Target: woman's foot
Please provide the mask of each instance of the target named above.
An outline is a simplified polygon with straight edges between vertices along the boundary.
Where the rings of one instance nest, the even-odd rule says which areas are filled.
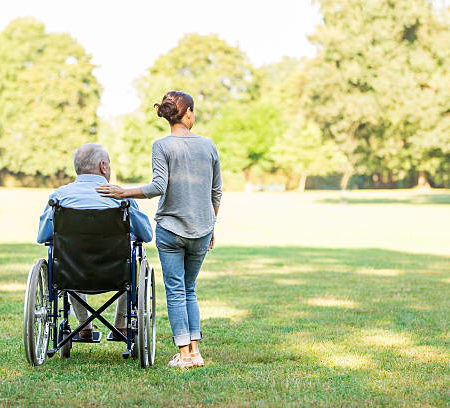
[[[204,366],[204,361],[199,351],[195,353],[191,353],[191,359],[194,367],[200,367]]]
[[[174,355],[171,361],[169,361],[168,366],[172,368],[177,367],[183,369],[188,369],[194,367],[191,357],[184,357],[182,358],[179,353],[175,355]]]

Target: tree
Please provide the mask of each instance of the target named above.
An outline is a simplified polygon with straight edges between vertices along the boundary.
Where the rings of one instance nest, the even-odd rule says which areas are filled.
[[[310,118],[318,123],[327,138],[335,140],[355,171],[365,173],[379,172],[385,170],[399,174],[412,169],[438,171],[449,159],[450,134],[449,119],[450,94],[448,89],[449,67],[445,62],[449,56],[449,20],[440,19],[426,0],[399,0],[395,2],[384,0],[351,0],[344,2],[329,0],[320,0],[321,8],[324,18],[324,23],[311,38],[319,47],[319,55],[308,63],[306,70],[308,80],[303,91],[303,105],[307,110]]]
[[[192,95],[197,104],[196,108],[197,120],[205,123],[209,121],[228,104],[232,102],[246,102],[256,99],[258,92],[257,74],[249,62],[245,54],[237,47],[230,46],[216,35],[210,35],[188,34],[181,39],[176,47],[158,58],[145,76],[138,81],[138,87],[142,102],[141,110],[147,117],[154,116],[154,103],[160,101],[165,92],[172,90],[180,90]]]
[[[148,74],[139,79],[136,83],[142,103],[137,111],[122,118],[123,143],[124,154],[121,160],[119,175],[123,178],[134,180],[149,179],[151,175],[151,146],[153,141],[168,134],[168,123],[163,119],[157,117],[154,104],[161,101],[164,94],[171,90],[180,90],[192,95],[195,101],[196,124],[195,131],[210,137],[212,118],[220,120],[222,113],[232,105],[254,101],[258,94],[258,74],[249,63],[246,56],[239,48],[230,46],[215,35],[188,34],[180,40],[177,46],[164,55],[160,56],[148,70]]]
[[[96,112],[100,99],[100,87],[92,72],[94,68],[90,61],[91,57],[84,51],[83,47],[67,34],[49,34],[42,23],[32,18],[15,19],[0,35],[0,168],[15,173],[50,175],[73,173],[72,154],[75,148],[84,143],[97,140],[97,117]]]
[[[305,190],[308,175],[313,175],[320,176],[339,171],[344,168],[347,164],[345,156],[340,151],[333,140],[324,140],[320,128],[314,123],[308,122],[299,114],[292,122],[288,129],[276,139],[275,143],[271,150],[271,156],[274,160],[276,168],[282,171],[286,176],[288,180],[287,189],[292,189],[297,187],[300,192]]]
[[[280,110],[271,104],[259,101],[249,104],[234,104],[225,109],[218,120],[211,125],[210,133],[220,152],[222,168],[234,172],[243,172],[248,183],[251,169],[257,166],[265,171],[273,166],[269,154],[276,137],[285,131],[286,125]]]
[[[259,70],[260,84],[260,99],[275,106],[282,110],[283,114],[287,120],[291,120],[297,114],[300,109],[300,104],[301,90],[303,86],[304,76],[304,64],[295,58],[285,57],[280,61],[262,66]]]

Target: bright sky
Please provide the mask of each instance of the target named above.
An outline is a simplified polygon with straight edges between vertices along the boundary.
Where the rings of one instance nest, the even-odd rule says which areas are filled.
[[[0,0],[0,31],[4,29],[13,18],[31,16],[43,21],[48,32],[67,32],[81,43],[99,67],[95,73],[104,90],[98,114],[104,118],[133,111],[140,104],[132,82],[143,74],[150,67],[157,57],[171,49],[185,33],[196,32],[203,34],[215,33],[232,45],[239,45],[255,65],[279,61],[283,56],[300,57],[314,55],[315,49],[306,38],[320,21],[317,5],[310,0],[228,0],[224,1],[204,0],[127,0]]]

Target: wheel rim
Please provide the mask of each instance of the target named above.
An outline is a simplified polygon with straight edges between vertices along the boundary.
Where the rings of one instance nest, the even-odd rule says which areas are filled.
[[[25,297],[24,312],[24,336],[25,350],[28,361],[34,365],[40,365],[45,361],[48,348],[50,332],[50,323],[49,319],[50,307],[50,303],[48,287],[48,267],[45,259],[40,259],[31,269],[29,275]]]
[[[155,359],[156,347],[156,295],[155,286],[154,271],[152,267],[151,274],[151,330],[152,338],[151,336],[152,341],[151,346],[151,364],[153,365]]]
[[[50,323],[48,318],[49,302],[48,284],[46,277],[46,268],[40,267],[38,274],[38,283],[36,292],[34,314],[34,325],[35,347],[35,354],[39,364],[40,364],[45,360],[48,347]]]
[[[49,300],[47,280],[45,278],[44,268],[41,267],[39,270],[37,290],[36,290],[34,314],[34,326],[35,348],[35,354],[39,364],[45,360],[48,347],[50,322],[49,323],[48,316]]]
[[[149,341],[150,337],[149,326],[149,318],[150,314],[149,305],[149,301],[148,278],[148,268],[147,265],[145,271],[146,277],[145,275],[144,304],[144,321],[143,319],[144,327],[144,343],[145,361],[148,362],[149,352]]]
[[[149,358],[149,352],[151,356],[152,350],[152,328],[151,321],[152,317],[151,302],[151,284],[149,281],[148,270],[148,266],[146,270],[145,291],[145,340],[146,358]],[[151,358],[149,362],[151,363]]]
[[[148,330],[148,303],[147,299],[148,287],[147,283],[148,279],[148,265],[146,259],[143,259],[140,265],[139,272],[138,304],[138,350],[141,367],[146,368],[149,364],[149,352],[148,341],[149,337]]]

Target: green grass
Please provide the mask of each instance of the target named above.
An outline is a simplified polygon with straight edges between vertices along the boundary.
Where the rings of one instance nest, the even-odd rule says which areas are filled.
[[[0,250],[1,287],[0,320],[1,403],[15,405],[122,406],[135,405],[170,406],[174,405],[273,406],[303,405],[330,406],[407,406],[444,406],[448,401],[448,283],[449,259],[445,257],[418,255],[375,249],[342,250],[313,248],[219,248],[208,258],[198,290],[204,316],[203,325],[205,336],[203,350],[208,367],[181,373],[166,368],[165,364],[173,352],[161,284],[158,288],[158,351],[156,367],[144,372],[135,361],[121,359],[122,346],[118,344],[75,345],[69,361],[55,357],[38,368],[28,367],[24,358],[21,334],[21,318],[26,269],[44,251],[32,245],[1,245]]]
[[[138,367],[138,361],[121,359],[123,344],[103,342],[99,345],[74,344],[71,359],[63,360],[56,356],[40,367],[31,367],[26,363],[22,342],[23,297],[28,269],[37,258],[45,255],[45,248],[30,244],[0,244],[0,406],[112,406],[150,406],[159,407],[182,406],[266,406],[275,407],[322,406],[327,407],[396,406],[423,407],[450,406],[449,369],[450,351],[449,311],[450,256],[375,248],[353,248],[290,246],[276,245],[276,236],[272,246],[219,246],[208,257],[198,281],[198,291],[204,336],[202,351],[206,361],[206,367],[185,372],[173,371],[165,365],[176,351],[172,343],[159,264],[153,245],[148,252],[157,269],[158,325],[156,366],[145,371]],[[372,203],[374,217],[392,207],[382,204]],[[350,232],[359,230],[350,217],[346,221]],[[105,296],[90,297],[93,305],[99,305]],[[435,231],[437,242],[442,236],[442,231]],[[399,205],[415,208],[414,202]],[[423,213],[426,203],[416,207]],[[391,237],[387,236],[385,246],[389,246]],[[112,307],[106,316],[114,317]],[[437,207],[430,205],[430,215]],[[309,203],[306,210],[315,211]]]

